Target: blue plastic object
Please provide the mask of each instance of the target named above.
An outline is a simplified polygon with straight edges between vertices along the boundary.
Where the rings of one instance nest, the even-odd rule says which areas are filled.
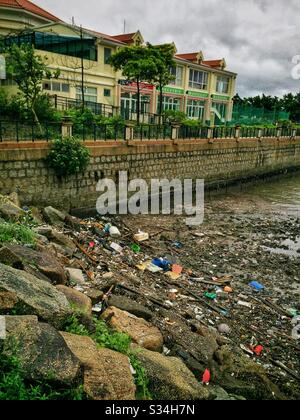
[[[161,268],[165,271],[170,271],[172,263],[169,261],[165,259],[159,258],[157,258],[152,260],[152,264],[154,264],[156,266]]]
[[[258,291],[264,290],[266,288],[263,285],[258,282],[254,281],[252,282],[248,285]]]

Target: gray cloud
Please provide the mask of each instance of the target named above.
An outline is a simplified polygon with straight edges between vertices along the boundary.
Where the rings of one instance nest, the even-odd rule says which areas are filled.
[[[275,95],[300,91],[300,81],[293,80],[291,75],[293,55],[300,54],[298,22],[300,15],[300,2],[296,0],[128,0],[66,0],[59,2],[52,0],[35,0],[35,2],[70,23],[73,15],[77,24],[109,34],[118,34],[123,32],[123,23],[125,18],[127,33],[140,29],[146,40],[153,43],[174,41],[180,53],[202,50],[206,58],[226,58],[228,69],[238,73],[237,91],[243,96],[263,93]]]

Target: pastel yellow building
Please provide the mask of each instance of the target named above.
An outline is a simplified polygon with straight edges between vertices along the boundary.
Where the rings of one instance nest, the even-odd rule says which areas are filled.
[[[26,0],[0,0],[0,35],[15,34],[9,42],[29,42],[34,45],[38,53],[44,57],[50,69],[60,69],[60,76],[58,80],[44,81],[43,88],[50,94],[58,108],[64,109],[82,101],[82,86],[84,86],[84,99],[89,107],[99,114],[111,115],[119,113],[126,119],[135,119],[136,114],[137,92],[135,84],[126,80],[120,72],[115,72],[108,62],[110,56],[119,48],[133,44],[142,46],[145,42],[140,32],[112,36],[91,30],[64,23],[58,18],[38,7]],[[191,118],[215,124],[231,121],[233,100],[235,93],[236,74],[227,70],[225,59],[205,60],[202,51],[184,54],[176,54],[174,58],[176,65],[170,70],[174,77],[174,81],[164,89],[163,110],[176,110],[184,112]],[[157,114],[159,93],[153,84],[143,83],[142,88],[141,112],[145,117]],[[13,85],[13,81],[5,80],[0,83],[5,86]]]

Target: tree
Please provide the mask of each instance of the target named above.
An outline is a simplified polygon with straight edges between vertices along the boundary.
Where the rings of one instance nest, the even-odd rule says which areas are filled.
[[[7,71],[9,76],[17,83],[19,90],[18,94],[27,111],[32,114],[34,121],[40,126],[39,119],[37,115],[37,107],[39,102],[44,95],[42,85],[43,80],[49,80],[53,78],[58,78],[60,73],[59,70],[52,72],[48,69],[44,59],[40,56],[35,54],[35,50],[33,46],[28,44],[23,44],[20,46],[13,44],[7,51]]]
[[[155,84],[157,84],[160,93],[159,98],[159,115],[162,115],[163,109],[163,88],[169,84],[169,83],[175,79],[171,72],[172,67],[176,66],[174,59],[176,49],[174,44],[164,44],[156,46],[152,46],[151,44],[148,44],[148,48],[153,57],[156,67],[156,73],[153,80]]]
[[[154,60],[152,52],[146,46],[128,46],[121,49],[111,56],[110,63],[116,71],[122,71],[123,76],[127,78],[128,81],[135,82],[137,86],[137,122],[140,123],[140,109],[141,87],[141,82],[147,82],[151,83],[157,75],[157,65],[156,60]]]

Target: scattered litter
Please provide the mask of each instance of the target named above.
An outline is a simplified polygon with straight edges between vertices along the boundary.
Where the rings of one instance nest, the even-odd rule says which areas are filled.
[[[232,293],[233,293],[233,289],[231,287],[227,286],[225,287],[224,288],[224,292],[229,294]]]
[[[237,304],[240,306],[246,307],[250,309],[252,308],[252,305],[248,302],[240,301],[239,300]]]
[[[205,385],[209,385],[211,378],[211,374],[209,370],[207,369],[206,369],[203,375],[202,382]]]
[[[111,226],[109,229],[109,233],[112,238],[116,238],[116,239],[121,237],[121,234],[118,228],[114,226]]]
[[[102,312],[102,303],[99,303],[95,305],[92,307],[92,312],[97,313],[98,313],[98,314]]]
[[[172,246],[177,249],[182,249],[184,246],[181,242],[177,241],[173,243]]]
[[[140,246],[136,244],[132,244],[131,246],[131,250],[136,254],[140,252],[141,251],[141,247]]]
[[[141,231],[139,231],[139,233],[134,235],[134,240],[138,242],[143,242],[149,240],[149,234]]]
[[[216,293],[212,293],[206,292],[204,295],[205,297],[211,300],[215,300],[217,298],[217,294]]]
[[[172,268],[172,272],[176,274],[181,275],[182,271],[183,271],[183,267],[179,266],[181,265],[173,264]]]
[[[264,349],[264,347],[260,345],[258,345],[253,349],[254,353],[258,356],[262,356],[261,355]]]
[[[230,334],[231,330],[231,328],[226,324],[220,324],[218,327],[218,329],[219,333],[224,334]]]
[[[163,270],[164,269],[152,263],[149,263],[151,264],[146,265],[145,269],[153,273],[162,272]]]
[[[165,271],[170,271],[172,264],[171,262],[165,259],[161,258],[157,258],[152,260],[152,264],[160,268]]]
[[[114,242],[113,241],[110,245],[110,248],[118,253],[122,254],[121,253],[123,252],[123,248],[118,244]]]
[[[264,290],[266,288],[263,285],[258,282],[254,281],[252,281],[249,285],[249,286],[258,291]]]

